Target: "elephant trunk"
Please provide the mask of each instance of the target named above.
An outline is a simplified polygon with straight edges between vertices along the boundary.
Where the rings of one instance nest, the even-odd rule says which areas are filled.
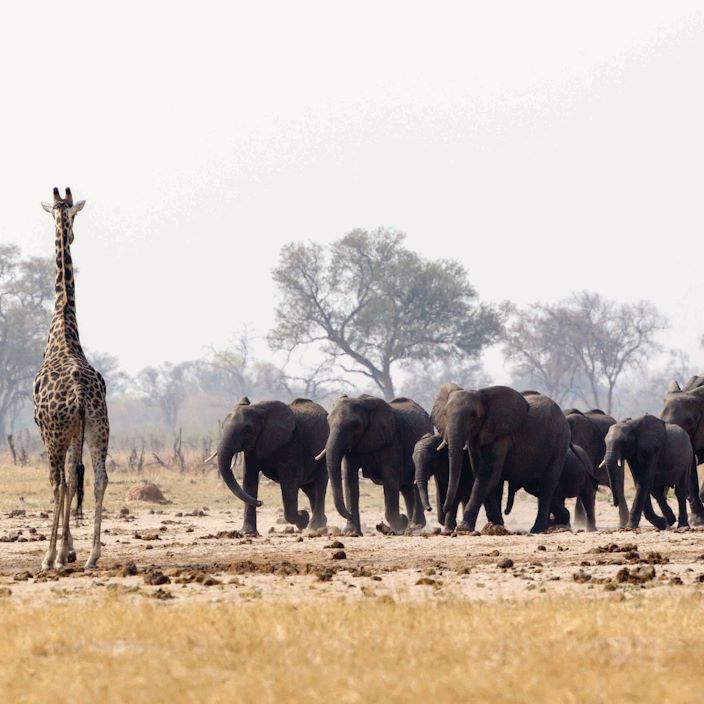
[[[619,452],[611,446],[608,446],[605,454],[604,463],[606,467],[612,494],[614,506],[619,506],[619,502],[623,500],[623,470],[622,459]]]
[[[262,505],[261,501],[251,496],[243,490],[235,477],[231,467],[232,460],[236,453],[235,446],[231,440],[227,439],[223,439],[218,449],[217,455],[219,472],[223,480],[232,493],[245,503],[249,505],[257,507]]]
[[[448,428],[447,435],[449,466],[449,478],[448,489],[444,507],[444,513],[450,513],[458,492],[463,462],[463,454],[466,441],[465,435],[459,427]]]
[[[431,473],[427,462],[421,460],[417,460],[415,470],[415,483],[417,487],[422,505],[427,512],[432,510],[429,500],[428,493],[428,481]]]
[[[341,468],[342,461],[344,454],[342,439],[336,432],[335,436],[331,433],[326,446],[325,455],[330,482],[332,489],[335,507],[339,514],[348,521],[352,521],[352,514],[348,510],[345,504],[342,485]]]

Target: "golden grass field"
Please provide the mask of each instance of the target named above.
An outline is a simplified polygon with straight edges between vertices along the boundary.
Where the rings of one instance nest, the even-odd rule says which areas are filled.
[[[46,542],[3,542],[0,546],[0,663],[2,702],[445,702],[701,702],[704,689],[704,586],[701,582],[704,531],[617,531],[615,511],[601,495],[597,517],[602,533],[558,533],[542,536],[385,537],[372,530],[380,512],[380,490],[364,483],[365,538],[344,538],[346,561],[330,561],[329,538],[291,534],[277,521],[280,503],[276,486],[264,486],[259,538],[212,540],[213,531],[238,529],[243,511],[211,471],[178,473],[157,469],[148,473],[172,503],[165,506],[124,502],[126,488],[141,477],[114,471],[106,499],[105,546],[99,570],[44,577],[38,569]],[[4,489],[0,501],[0,537],[17,530],[47,532],[49,520],[39,515],[51,507],[46,468],[0,465]],[[624,564],[623,553],[596,554],[595,546],[635,543],[642,559],[658,550],[657,578],[643,585],[620,583],[612,578]],[[523,496],[508,528],[522,528],[534,514],[534,501]],[[79,566],[88,554],[90,521],[75,532]],[[158,568],[172,578],[162,586],[147,585],[146,576]],[[162,539],[147,543],[133,536],[161,525]],[[192,581],[189,575],[196,569],[215,577],[213,587]],[[137,563],[138,575],[122,577],[119,569],[129,558]],[[497,569],[497,560],[508,555],[516,562],[510,569]],[[581,570],[594,576],[590,582],[575,581],[571,576]],[[205,507],[204,516],[185,517],[185,512]],[[337,570],[321,580],[319,570],[331,565]],[[90,515],[92,488],[88,482],[86,514]],[[342,525],[330,507],[329,524]]]

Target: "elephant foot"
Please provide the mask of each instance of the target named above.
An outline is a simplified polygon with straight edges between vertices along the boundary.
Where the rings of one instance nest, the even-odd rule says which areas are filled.
[[[458,524],[455,529],[454,533],[473,533],[475,530],[475,526],[470,524],[463,520],[463,521]]]
[[[317,517],[314,513],[312,518],[307,526],[309,530],[323,531],[327,531],[327,519],[326,515],[318,516]]]
[[[532,527],[530,531],[531,534],[535,534],[546,533],[548,530],[548,525],[541,523],[536,522]]]
[[[258,530],[254,527],[250,525],[243,525],[240,532],[243,536],[250,537],[260,537]]]
[[[697,526],[704,525],[704,515],[700,513],[692,513],[690,523],[693,526]]]
[[[362,531],[361,526],[356,526],[351,522],[348,521],[344,529],[343,528],[342,534],[348,537],[359,537],[363,535]]]
[[[682,519],[678,520],[678,528],[688,528],[690,527],[687,518]]]
[[[298,512],[298,513],[295,521],[290,521],[300,530],[304,530],[308,526],[309,522],[309,514],[306,510],[302,510]]]
[[[650,523],[659,531],[667,530],[670,526],[669,522],[665,519],[661,519],[657,520],[650,520]]]

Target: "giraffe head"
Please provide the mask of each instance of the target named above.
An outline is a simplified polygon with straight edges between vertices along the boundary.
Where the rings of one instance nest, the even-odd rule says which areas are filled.
[[[74,239],[73,230],[73,223],[75,216],[85,205],[85,201],[81,200],[74,204],[70,188],[67,187],[65,191],[65,197],[61,198],[60,193],[58,188],[54,187],[53,192],[53,203],[42,202],[43,209],[54,217],[55,222],[57,226],[62,228],[67,227],[69,234],[69,244],[72,244]]]

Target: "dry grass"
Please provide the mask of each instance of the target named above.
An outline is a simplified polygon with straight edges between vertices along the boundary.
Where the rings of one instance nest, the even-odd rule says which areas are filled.
[[[9,606],[0,610],[2,632],[0,686],[4,701],[203,702],[411,702],[700,702],[704,679],[701,663],[704,652],[704,600],[692,596],[669,599],[636,599],[620,603],[588,600],[536,601],[527,603],[404,605],[370,600],[359,604],[252,605],[179,605],[116,597],[83,606],[54,605],[30,610]]]

